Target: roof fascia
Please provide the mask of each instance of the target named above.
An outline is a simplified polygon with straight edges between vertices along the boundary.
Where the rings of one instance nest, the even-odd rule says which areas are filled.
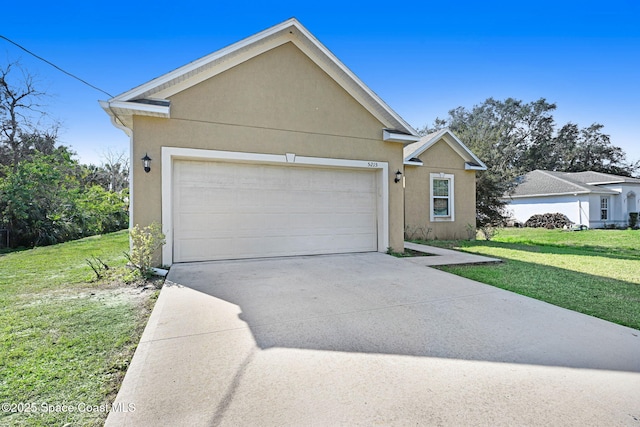
[[[521,199],[530,198],[543,197],[562,196],[567,195],[571,196],[584,195],[593,194],[589,191],[577,191],[575,192],[569,192],[547,193],[540,194],[524,195],[511,195],[505,198],[508,199]]]
[[[417,158],[440,139],[446,130],[447,129],[443,129],[438,132],[430,139],[426,143],[422,145],[416,150],[405,157],[405,161],[412,158],[415,157]]]
[[[416,131],[369,88],[303,26],[294,18],[290,19],[199,59],[115,97],[110,101],[129,101],[150,95],[155,97],[166,98],[245,61],[266,51],[291,41],[382,123],[386,126],[417,137],[412,142],[418,141],[419,137]],[[203,69],[208,65],[221,59],[221,63],[215,64],[209,70]],[[228,61],[224,57],[232,59]]]
[[[477,170],[482,171],[487,170],[487,167],[482,165],[470,164],[469,162],[465,162],[465,170]]]
[[[383,129],[383,140],[391,142],[400,142],[406,144],[417,142],[421,138],[417,135],[410,135],[403,133],[398,133],[388,129]]]
[[[443,129],[438,132],[425,144],[409,155],[404,158],[407,160],[414,157],[418,157],[421,155],[432,146],[442,139],[465,161],[465,169],[470,170],[486,170],[487,166],[461,141],[448,129]],[[470,160],[479,166],[472,166],[466,164]]]
[[[115,108],[123,110],[131,111],[138,115],[158,116],[165,117],[169,117],[170,110],[170,106],[165,106],[122,101],[109,101],[105,103],[108,105],[108,108]],[[100,103],[102,104],[104,101]]]
[[[597,182],[588,182],[585,184],[597,186],[599,185],[618,184],[628,183],[624,180],[617,180],[619,181],[615,181]]]
[[[408,160],[406,160],[402,163],[406,166],[421,166],[425,165],[421,162],[417,162]]]
[[[277,33],[290,25],[296,19],[292,18],[281,23],[230,45],[210,54],[189,63],[174,70],[136,87],[113,98],[115,100],[130,100],[138,98],[144,94],[152,91],[174,80],[192,72],[196,71],[200,68],[216,60],[242,49],[270,36]]]
[[[567,192],[548,193],[528,195],[515,195],[508,197],[513,199],[520,198],[545,197],[555,196],[568,195],[600,194],[611,195],[619,195],[620,193],[612,190],[600,191],[594,190],[590,190],[586,189],[586,190]]]
[[[166,118],[170,118],[170,106],[166,106],[122,101],[112,101],[99,101],[99,103],[106,112],[110,116],[112,124],[116,127],[124,131],[128,136],[132,136],[133,120],[133,115],[157,117]]]

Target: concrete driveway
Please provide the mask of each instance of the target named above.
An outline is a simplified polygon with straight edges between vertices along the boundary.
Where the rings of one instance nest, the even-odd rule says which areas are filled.
[[[183,264],[173,266],[130,366],[106,425],[160,426],[268,425],[623,425],[640,426],[640,332],[448,274],[422,265],[419,258],[401,259],[378,253]]]

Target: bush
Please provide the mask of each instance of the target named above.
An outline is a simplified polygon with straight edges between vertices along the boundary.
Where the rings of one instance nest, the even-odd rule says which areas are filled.
[[[629,215],[629,227],[634,228],[636,228],[638,224],[638,219],[639,213],[637,212],[630,212]]]
[[[108,191],[98,186],[86,188],[78,178],[77,174],[78,164],[66,153],[58,153],[54,155],[35,153],[30,158],[22,160],[14,167],[3,167],[0,171],[0,228],[8,228],[10,239],[9,246],[14,248],[21,246],[29,247],[55,244],[88,236],[121,230],[128,226],[128,195],[126,190],[119,192]]]
[[[165,236],[162,232],[160,224],[156,222],[142,228],[138,225],[130,230],[131,246],[130,254],[126,254],[128,260],[137,270],[141,276],[147,278],[153,275],[152,263],[155,252],[161,248],[166,243]]]

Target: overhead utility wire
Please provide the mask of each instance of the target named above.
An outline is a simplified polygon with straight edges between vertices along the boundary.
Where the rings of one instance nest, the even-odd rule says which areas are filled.
[[[0,35],[0,39],[1,38],[16,46],[29,54],[53,67],[67,75],[77,80],[90,87],[107,95],[111,98],[114,96],[107,92],[93,85],[71,73],[66,71],[58,66],[34,53],[17,43],[2,35]]]

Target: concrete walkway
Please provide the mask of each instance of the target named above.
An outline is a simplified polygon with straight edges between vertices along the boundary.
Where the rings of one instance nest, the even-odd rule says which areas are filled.
[[[173,266],[148,323],[108,419],[106,426],[195,426],[474,425],[499,426],[522,425],[640,425],[640,331],[630,329],[380,253],[183,264]]]
[[[463,252],[436,247],[408,242],[404,243],[405,248],[433,255],[432,256],[405,258],[408,260],[415,263],[426,266],[450,265],[459,264],[470,264],[493,263],[502,262],[502,260]]]

